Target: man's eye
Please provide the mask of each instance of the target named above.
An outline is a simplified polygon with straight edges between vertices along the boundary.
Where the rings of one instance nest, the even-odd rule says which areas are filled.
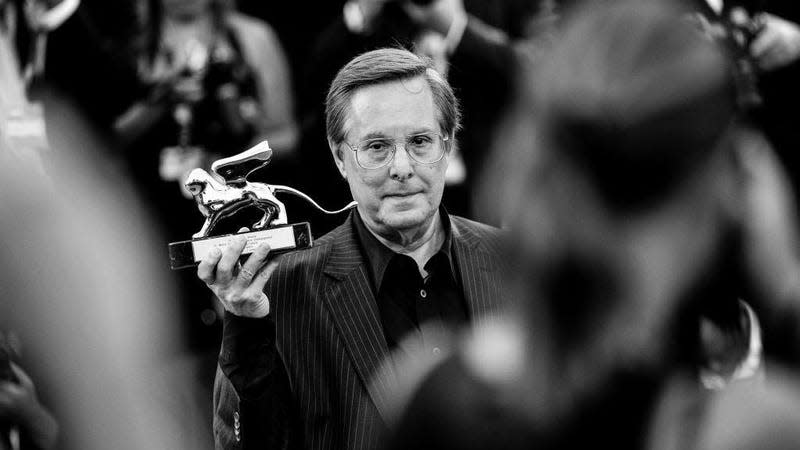
[[[373,152],[380,152],[387,151],[390,147],[389,143],[385,141],[370,141],[372,142],[365,143],[363,147],[362,146],[363,150]]]
[[[434,139],[430,136],[426,135],[418,135],[416,136],[412,136],[409,140],[410,144],[417,147],[421,147],[430,145]]]

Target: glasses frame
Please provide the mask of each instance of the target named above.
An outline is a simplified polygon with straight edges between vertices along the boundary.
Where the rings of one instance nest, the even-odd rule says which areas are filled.
[[[359,150],[346,141],[342,141],[354,152],[354,157],[358,166],[366,170],[376,170],[388,166],[394,160],[398,146],[396,139],[391,139],[392,143],[392,151],[391,155],[386,162],[379,166],[373,167],[366,167],[361,164],[357,155]],[[431,165],[440,162],[448,151],[450,139],[449,135],[444,135],[440,133],[430,133],[431,134],[440,138],[442,142],[443,151],[440,157],[434,161],[430,162],[423,162],[416,159],[411,152],[405,151],[410,159],[419,164]],[[405,136],[405,138],[422,135],[429,134],[429,133],[418,133]],[[376,138],[374,139],[368,139],[364,141],[376,140],[381,138]]]

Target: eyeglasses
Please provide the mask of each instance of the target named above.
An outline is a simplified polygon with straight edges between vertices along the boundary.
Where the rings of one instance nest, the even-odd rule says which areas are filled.
[[[377,169],[389,164],[393,159],[397,149],[397,140],[390,138],[377,138],[361,141],[354,146],[345,142],[355,154],[358,165],[365,169]],[[445,156],[445,144],[450,139],[437,133],[421,133],[405,136],[405,150],[411,159],[422,164],[433,164],[439,162]]]

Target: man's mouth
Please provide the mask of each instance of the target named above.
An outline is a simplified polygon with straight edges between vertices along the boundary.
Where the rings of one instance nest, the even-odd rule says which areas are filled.
[[[395,193],[390,193],[385,195],[385,197],[389,197],[402,198],[409,197],[417,194],[420,192],[397,192]]]

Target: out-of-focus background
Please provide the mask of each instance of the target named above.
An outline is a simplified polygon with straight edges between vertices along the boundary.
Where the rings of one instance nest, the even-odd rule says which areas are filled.
[[[500,226],[501,220],[488,206],[497,193],[485,184],[481,201],[473,202],[474,190],[494,145],[533,145],[533,137],[501,125],[513,96],[519,58],[535,65],[560,18],[578,0],[329,0],[323,1],[201,0],[0,0],[0,245],[0,326],[12,359],[27,370],[39,388],[38,401],[49,408],[68,435],[60,438],[65,448],[207,448],[211,447],[211,389],[221,330],[221,315],[215,299],[192,270],[170,271],[166,244],[191,238],[204,220],[182,182],[190,170],[238,153],[266,138],[275,154],[271,163],[251,180],[292,186],[305,192],[329,209],[339,209],[352,199],[332,162],[325,137],[324,95],[338,68],[360,52],[383,46],[403,46],[430,57],[454,87],[463,107],[464,121],[450,165],[444,203],[449,212]],[[687,1],[687,18],[728,47],[739,66],[740,102],[777,152],[795,189],[800,176],[798,108],[800,97],[800,9],[794,0],[729,1]],[[290,222],[310,221],[317,237],[339,224],[343,217],[322,216],[303,201],[285,197]],[[147,431],[156,429],[180,442],[149,444]]]

